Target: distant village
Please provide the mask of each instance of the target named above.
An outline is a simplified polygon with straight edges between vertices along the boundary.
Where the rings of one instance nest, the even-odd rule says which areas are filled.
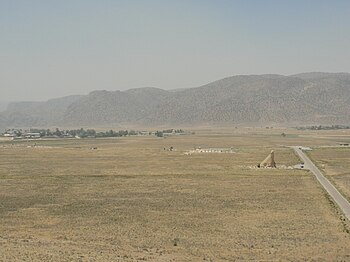
[[[146,131],[124,130],[115,131],[113,130],[105,131],[103,132],[92,129],[84,129],[84,128],[69,130],[61,130],[57,127],[55,130],[45,129],[31,129],[27,130],[17,129],[7,129],[0,135],[4,137],[15,139],[29,139],[52,138],[75,138],[79,139],[84,138],[99,138],[114,137],[137,136],[150,136],[165,137],[169,136],[178,135],[193,134],[190,132],[188,132],[181,129],[170,129],[158,131]]]

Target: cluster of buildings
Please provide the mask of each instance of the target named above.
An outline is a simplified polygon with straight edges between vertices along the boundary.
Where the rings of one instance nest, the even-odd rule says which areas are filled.
[[[22,132],[21,130],[14,129],[12,130],[6,130],[4,134],[2,135],[5,137],[16,139],[17,138],[27,138],[27,139],[31,138],[32,139],[39,138],[41,137],[41,133],[36,132],[32,132],[26,131]]]

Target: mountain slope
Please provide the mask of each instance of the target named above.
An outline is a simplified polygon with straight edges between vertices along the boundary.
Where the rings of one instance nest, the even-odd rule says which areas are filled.
[[[314,124],[341,124],[350,122],[350,74],[344,73],[304,73],[292,76],[272,75],[252,75],[228,77],[200,87],[167,91],[155,88],[142,88],[123,91],[95,91],[85,96],[74,96],[56,99],[45,102],[32,102],[11,104],[6,111],[0,114],[0,126],[4,127],[25,126],[77,126],[121,125],[136,124],[140,125],[173,124],[230,124],[244,123],[248,124],[269,123],[289,124],[293,123]]]
[[[9,102],[1,101],[0,102],[0,112],[2,112],[6,110],[8,106]]]
[[[124,92],[118,91],[95,91],[75,102],[70,105],[63,117],[63,123],[70,125],[79,121],[80,124],[85,125],[96,125],[112,123],[130,123],[139,122],[148,119],[151,114],[155,111],[156,106],[165,101],[169,96],[169,92],[160,89],[152,88],[142,88],[138,89],[132,89]]]
[[[0,120],[0,127],[6,128],[11,127],[36,127],[40,126],[44,127],[52,125],[58,125],[62,122],[62,118],[68,107],[70,105],[74,102],[80,99],[83,96],[76,95],[74,96],[70,96],[54,99],[49,100],[45,102],[15,102],[9,104],[6,111],[0,114],[1,118],[6,120]]]

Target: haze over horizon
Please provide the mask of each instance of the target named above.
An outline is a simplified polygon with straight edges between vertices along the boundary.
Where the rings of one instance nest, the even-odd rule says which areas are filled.
[[[95,1],[85,0],[52,2],[41,0],[26,1],[22,0],[1,0],[0,5],[0,58],[0,81],[1,101],[46,100],[52,98],[76,94],[86,94],[94,90],[121,90],[149,86],[165,89],[171,89],[200,86],[224,77],[243,74],[276,74],[289,75],[305,72],[350,72],[350,53],[346,51],[350,45],[350,19],[348,15],[350,8],[350,2],[345,0],[331,1],[279,1],[275,0],[261,1],[211,1],[207,0],[173,1],[150,0],[146,1]]]

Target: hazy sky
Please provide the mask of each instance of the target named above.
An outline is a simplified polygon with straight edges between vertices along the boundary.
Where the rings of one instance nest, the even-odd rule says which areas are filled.
[[[350,72],[350,1],[346,0],[254,0],[124,0],[0,0],[0,101],[25,100],[41,100],[73,94],[86,94],[96,89],[117,90],[148,86],[170,89],[198,86],[228,76],[240,74],[261,74],[266,73],[291,74],[309,71]]]

